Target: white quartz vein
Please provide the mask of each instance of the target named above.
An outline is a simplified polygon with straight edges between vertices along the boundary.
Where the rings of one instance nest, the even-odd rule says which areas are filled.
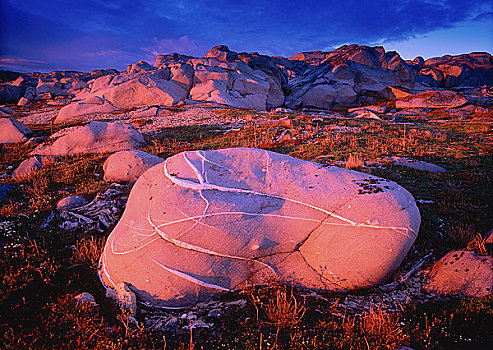
[[[155,225],[155,224],[148,213],[148,222],[161,237],[166,241],[178,247],[186,249],[195,251],[206,254],[219,257],[245,261],[256,263],[268,268],[275,274],[277,274],[272,267],[265,263],[254,259],[247,258],[225,254],[211,250],[182,241],[174,238],[170,236],[161,230],[159,226]]]
[[[168,267],[151,258],[151,260],[164,269],[169,272],[175,275],[191,282],[198,285],[209,288],[216,289],[224,291],[230,291],[230,289],[217,285],[205,282],[190,275],[185,273]]]
[[[214,190],[224,192],[239,193],[250,194],[274,198],[280,199],[311,208],[317,211],[319,211],[343,222],[348,226],[352,226],[377,229],[390,229],[400,234],[410,238],[409,231],[414,233],[412,229],[408,227],[396,227],[382,226],[370,224],[360,223],[354,221],[336,214],[335,213],[319,207],[298,200],[285,197],[280,195],[264,193],[256,191],[238,188],[216,185],[205,181],[204,177],[192,163],[186,154],[190,152],[183,152],[183,158],[197,176],[198,183],[193,181],[179,178],[170,174],[168,170],[168,162],[170,158],[166,159],[163,164],[165,176],[173,183],[185,188],[198,191],[201,193],[205,190]],[[205,158],[200,151],[193,151],[201,159]],[[257,215],[267,215],[258,213]],[[201,216],[205,217],[205,213]]]

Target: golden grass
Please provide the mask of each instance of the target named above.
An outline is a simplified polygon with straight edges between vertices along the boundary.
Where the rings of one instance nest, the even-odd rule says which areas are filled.
[[[84,237],[76,242],[75,248],[72,259],[74,263],[84,264],[95,270],[98,266],[99,258],[104,248],[105,238],[101,237],[100,238],[92,237],[88,238]]]

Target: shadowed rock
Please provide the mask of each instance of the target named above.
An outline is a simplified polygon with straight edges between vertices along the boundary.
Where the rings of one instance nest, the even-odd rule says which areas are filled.
[[[341,291],[375,286],[385,282],[402,261],[417,235],[420,223],[420,216],[413,197],[404,189],[391,181],[337,167],[330,167],[263,150],[241,149],[183,152],[148,170],[137,181],[132,190],[123,216],[109,237],[101,258],[100,276],[107,287],[114,288],[123,282],[129,283],[140,300],[151,305],[169,307],[188,306],[222,292],[242,288],[247,284],[266,285],[278,282],[323,290]]]

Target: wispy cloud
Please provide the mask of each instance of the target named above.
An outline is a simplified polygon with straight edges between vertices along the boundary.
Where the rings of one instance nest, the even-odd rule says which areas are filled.
[[[176,39],[170,38],[153,38],[153,43],[148,47],[142,47],[141,50],[147,53],[148,58],[156,58],[154,57],[160,54],[176,53],[174,52],[195,56],[204,54],[203,49],[201,49],[197,43],[186,35],[184,35]]]
[[[17,69],[32,70],[37,69],[41,69],[46,67],[50,64],[48,62],[40,60],[28,59],[16,57],[0,57],[0,67]]]

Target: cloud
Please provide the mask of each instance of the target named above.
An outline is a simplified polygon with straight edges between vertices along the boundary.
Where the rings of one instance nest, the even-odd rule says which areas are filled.
[[[468,33],[474,20],[492,20],[493,4],[482,0],[349,0],[344,1],[286,0],[244,0],[237,2],[226,0],[178,0],[172,1],[150,0],[145,1],[125,0],[114,2],[103,0],[52,0],[48,1],[30,0],[2,0],[0,14],[0,48],[3,56],[29,58],[53,63],[53,69],[74,69],[83,70],[115,67],[121,70],[125,65],[144,59],[153,60],[156,54],[176,52],[202,57],[213,45],[224,44],[236,51],[257,51],[264,54],[290,56],[298,52],[338,47],[342,43],[354,43],[368,45],[377,43],[402,42],[438,30],[461,27],[464,33],[472,37],[479,35],[473,32]]]
[[[46,68],[49,64],[48,62],[40,60],[29,59],[14,57],[0,57],[0,67],[3,68],[19,69],[29,71]]]
[[[149,54],[156,56],[160,54],[177,53],[185,54],[193,56],[197,56],[203,54],[202,50],[195,41],[185,35],[175,39],[169,38],[163,39],[153,38],[153,44],[149,47],[144,47],[140,49]]]

